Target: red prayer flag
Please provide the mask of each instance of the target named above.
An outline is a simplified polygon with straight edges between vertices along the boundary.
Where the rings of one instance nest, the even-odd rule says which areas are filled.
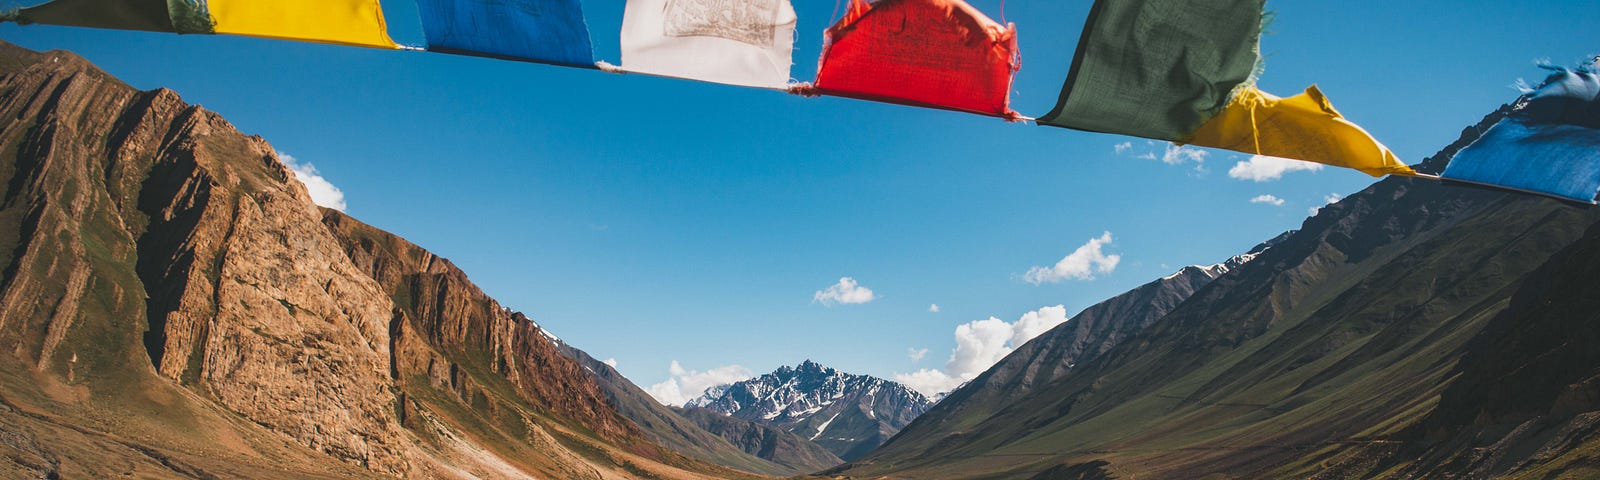
[[[821,94],[968,112],[1014,120],[1022,118],[1009,108],[1009,95],[1013,77],[1020,65],[1014,25],[1002,26],[961,0],[878,0],[869,4],[863,0],[853,0],[845,17],[825,32],[825,42],[816,82],[811,87],[800,89],[801,94]]]

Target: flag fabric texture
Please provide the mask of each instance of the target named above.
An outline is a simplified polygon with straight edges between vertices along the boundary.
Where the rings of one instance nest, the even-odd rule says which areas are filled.
[[[65,26],[174,33],[211,33],[211,22],[203,0],[57,0],[18,10],[10,20],[22,23],[35,23]]]
[[[436,52],[490,57],[569,66],[594,68],[593,49],[580,2],[576,0],[417,0],[428,49]]]
[[[1360,127],[1344,119],[1316,86],[1309,87],[1304,93],[1287,98],[1280,98],[1248,85],[1236,93],[1226,108],[1200,127],[1187,142],[1196,145],[1276,157],[1307,161],[1358,170],[1373,176],[1394,175],[1415,175],[1414,171]]]
[[[852,0],[846,16],[825,32],[825,45],[813,87],[800,89],[800,93],[830,95],[975,113],[1015,120],[1020,116],[1009,108],[1009,95],[1013,78],[1020,65],[1015,25],[1002,26],[962,0],[879,0],[871,2]]]
[[[377,48],[395,49],[399,46],[389,37],[381,6],[377,0],[206,0],[207,7],[215,23],[215,33]]]
[[[1498,122],[1473,143],[1456,154],[1442,176],[1447,179],[1534,192],[1594,204],[1600,189],[1600,74],[1591,67],[1577,70],[1560,70],[1526,98],[1510,116]]]
[[[622,71],[634,72],[742,86],[777,89],[787,89],[789,85],[795,29],[797,17],[789,0],[627,0],[620,39]]]
[[[1265,0],[1097,0],[1091,11],[1057,107],[1038,121],[1046,125],[1142,137],[1351,168],[1376,176],[1388,174],[1415,175],[1393,153],[1358,126],[1344,119],[1315,85],[1296,97],[1280,98],[1255,88],[1255,75],[1260,69],[1259,41],[1262,30]]]
[[[1232,93],[1251,81],[1259,62],[1258,46],[1265,0],[1097,0],[1091,10],[1057,106],[1037,121],[1041,124],[1082,130],[1180,142],[1227,105]]]

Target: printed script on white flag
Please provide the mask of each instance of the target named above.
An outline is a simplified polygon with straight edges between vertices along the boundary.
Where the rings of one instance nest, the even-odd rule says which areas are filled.
[[[626,71],[734,85],[783,89],[788,87],[797,17],[789,0],[627,0],[621,36],[621,68]]]

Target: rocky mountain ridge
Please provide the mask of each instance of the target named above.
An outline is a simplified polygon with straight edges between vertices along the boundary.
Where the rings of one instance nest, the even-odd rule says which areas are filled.
[[[1260,244],[1246,252],[1209,266],[1187,266],[1172,274],[1091,306],[1054,328],[1025,343],[979,376],[946,394],[910,427],[916,429],[907,435],[917,435],[925,429],[952,430],[969,427],[985,421],[1010,399],[1028,394],[1069,374],[1080,364],[1092,361],[1157,321],[1197,291],[1218,278],[1242,267],[1296,232],[1290,231]]]
[[[790,476],[816,472],[844,462],[818,445],[788,431],[752,421],[691,409],[680,409],[663,405],[610,366],[585,352],[557,340],[563,354],[579,362],[602,389],[621,414],[636,423],[650,439],[675,450],[698,458],[745,471],[778,476]]]
[[[874,453],[828,473],[851,478],[1502,478],[1591,478],[1599,474],[1600,401],[1590,380],[1600,374],[1600,360],[1580,350],[1600,318],[1586,305],[1599,296],[1595,282],[1580,280],[1600,259],[1593,247],[1600,211],[1541,198],[1443,184],[1425,179],[1388,178],[1321,210],[1293,234],[1244,265],[1201,286],[1146,327],[1066,371],[1026,372],[1032,365],[1057,366],[1070,344],[1033,341],[986,375],[997,380],[1031,380],[1014,395],[953,395]],[[1424,163],[1422,171],[1435,171],[1511,108],[1506,106],[1464,131],[1461,138]]]
[[[932,404],[925,396],[901,384],[869,376],[848,374],[807,360],[794,367],[784,366],[773,372],[751,379],[711,389],[686,404],[686,408],[708,410],[725,416],[757,422],[791,432],[818,444],[845,461],[856,458],[881,444],[926,410]]]

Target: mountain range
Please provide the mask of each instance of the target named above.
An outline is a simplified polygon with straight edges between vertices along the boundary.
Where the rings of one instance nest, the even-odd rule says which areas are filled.
[[[802,436],[844,460],[855,459],[877,447],[929,408],[930,402],[925,396],[899,383],[869,376],[844,373],[808,360],[794,367],[785,366],[755,378],[713,388],[686,404],[687,410],[703,410],[729,417],[760,423]]]
[[[607,364],[574,347],[558,341],[562,354],[579,362],[596,382],[620,414],[638,424],[648,437],[665,446],[708,461],[746,471],[776,476],[789,476],[819,471],[844,462],[821,446],[786,430],[749,420],[704,412],[696,409],[680,409],[663,405]]]

